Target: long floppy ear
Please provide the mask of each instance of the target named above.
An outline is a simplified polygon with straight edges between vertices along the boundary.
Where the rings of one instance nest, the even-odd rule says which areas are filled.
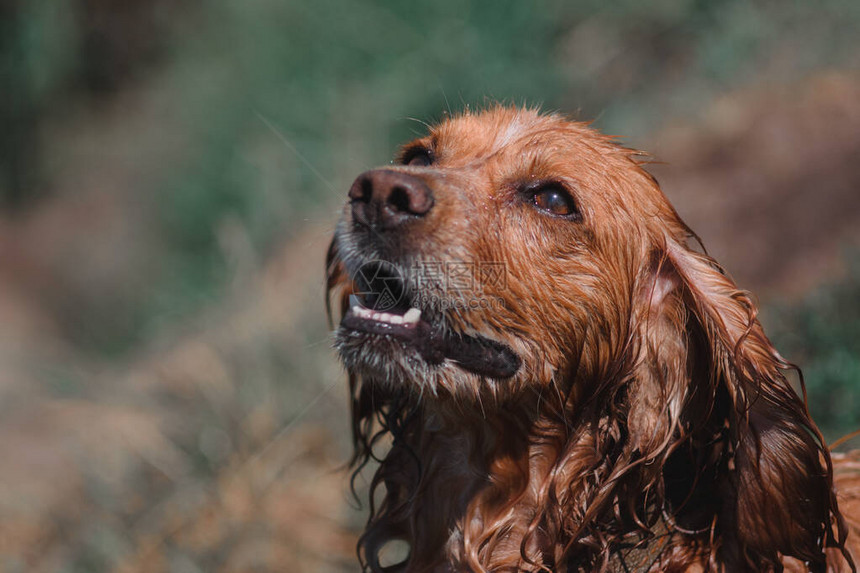
[[[825,571],[825,546],[844,546],[844,528],[832,486],[832,470],[829,452],[802,399],[785,376],[785,372],[795,368],[781,357],[762,330],[750,294],[739,290],[712,258],[668,237],[660,252],[655,253],[645,282],[646,307],[639,379],[633,389],[630,415],[631,437],[644,456],[662,457],[664,499],[680,530],[712,529],[723,543],[711,551],[732,570],[781,570],[780,553],[805,561],[812,571]],[[663,412],[657,412],[653,404],[663,405]]]

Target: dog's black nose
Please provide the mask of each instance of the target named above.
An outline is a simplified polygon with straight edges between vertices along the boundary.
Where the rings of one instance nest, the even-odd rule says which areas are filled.
[[[432,191],[424,181],[407,173],[383,169],[376,169],[364,173],[356,179],[349,191],[354,221],[381,229],[391,229],[399,226],[408,221],[425,216],[432,209],[434,202]]]

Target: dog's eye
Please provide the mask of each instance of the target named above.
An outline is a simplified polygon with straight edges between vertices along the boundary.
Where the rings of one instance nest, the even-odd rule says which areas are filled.
[[[541,187],[534,191],[533,200],[534,206],[541,210],[553,215],[566,218],[578,218],[579,214],[573,199],[567,191],[559,185],[555,184],[550,184]]]
[[[433,164],[433,155],[430,149],[421,146],[417,146],[404,151],[399,162],[406,166],[428,166]]]

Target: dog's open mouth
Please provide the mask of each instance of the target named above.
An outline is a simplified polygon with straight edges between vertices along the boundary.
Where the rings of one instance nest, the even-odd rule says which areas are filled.
[[[412,306],[405,282],[395,267],[387,263],[375,262],[361,267],[354,278],[357,293],[350,295],[348,309],[341,322],[341,328],[357,336],[370,336],[368,342],[372,342],[372,337],[382,337],[396,340],[417,352],[426,363],[434,365],[450,360],[465,370],[487,377],[501,379],[510,378],[518,371],[521,361],[514,351],[500,342],[481,336],[454,333],[440,323],[441,319],[435,320],[419,308]]]

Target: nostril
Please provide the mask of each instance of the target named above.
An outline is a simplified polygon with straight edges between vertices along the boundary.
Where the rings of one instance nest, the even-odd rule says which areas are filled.
[[[368,203],[371,199],[373,194],[373,183],[369,178],[365,178],[361,183],[361,195],[360,200]]]
[[[396,186],[392,188],[389,196],[387,202],[395,211],[402,212],[411,212],[411,201],[409,192],[401,186]]]
[[[362,176],[352,186],[348,194],[349,197],[352,202],[357,202],[368,203],[371,201],[373,194],[373,183],[370,177]]]

